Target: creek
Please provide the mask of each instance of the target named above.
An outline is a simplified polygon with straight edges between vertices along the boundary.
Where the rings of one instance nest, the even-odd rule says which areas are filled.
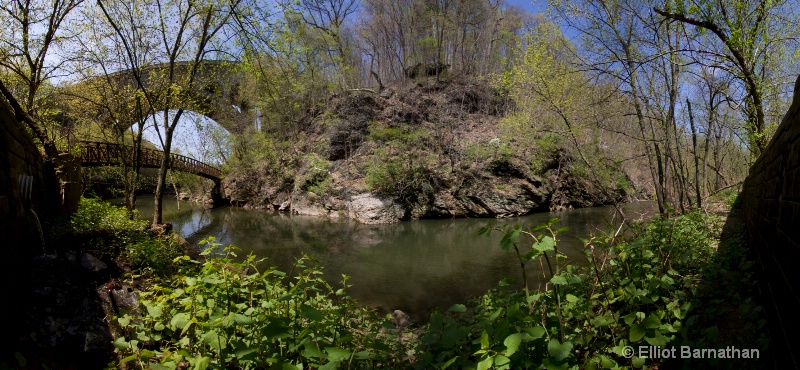
[[[181,200],[179,210],[175,198],[165,198],[163,218],[192,244],[212,235],[223,245],[233,244],[241,249],[240,257],[251,252],[288,273],[296,259],[305,253],[314,258],[324,269],[324,278],[335,287],[344,273],[350,277],[348,293],[362,304],[384,312],[400,309],[416,318],[423,318],[435,307],[447,307],[456,303],[464,303],[471,297],[479,296],[495,286],[504,278],[520,279],[520,268],[513,251],[505,252],[498,246],[502,234],[496,231],[490,236],[478,236],[478,230],[489,223],[504,224],[520,224],[524,227],[539,225],[556,216],[561,220],[556,227],[567,226],[569,230],[558,236],[558,247],[573,264],[585,263],[581,239],[606,228],[614,213],[613,207],[597,207],[558,212],[548,212],[507,219],[428,219],[381,225],[364,225],[351,220],[292,215],[277,212],[229,207],[206,209],[199,205]],[[624,205],[623,210],[629,219],[649,219],[655,212],[654,202],[638,202]],[[532,260],[527,266],[529,285],[535,289],[544,282],[539,264]],[[152,219],[152,196],[140,196],[136,202],[142,218]]]

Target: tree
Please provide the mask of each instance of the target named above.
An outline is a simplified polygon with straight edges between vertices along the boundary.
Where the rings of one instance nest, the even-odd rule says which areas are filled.
[[[615,120],[623,114],[615,110],[619,105],[620,95],[601,84],[595,85],[577,66],[574,47],[565,38],[553,23],[542,21],[524,39],[527,46],[522,56],[523,61],[503,75],[503,83],[520,108],[517,120],[527,126],[522,130],[535,137],[525,140],[518,130],[507,139],[510,143],[517,139],[519,147],[536,147],[535,157],[548,156],[547,150],[555,153],[557,164],[557,177],[569,173],[576,177],[584,177],[611,203],[618,199],[612,192],[624,186],[619,182],[628,177],[622,172],[621,161],[637,145],[616,135],[612,137],[602,130],[606,120]],[[606,144],[609,140],[617,140],[613,148]],[[616,208],[623,217],[621,209]]]
[[[46,119],[43,107],[38,100],[41,89],[47,81],[56,75],[70,59],[65,55],[53,56],[52,52],[65,44],[73,36],[63,27],[70,13],[82,4],[83,0],[54,0],[50,1],[32,0],[13,0],[0,4],[0,69],[11,72],[24,88],[14,94],[7,83],[0,87],[4,96],[12,104],[19,119],[25,122],[45,148],[45,152],[52,159],[57,156],[57,151],[52,139],[48,134],[46,126],[41,123]]]
[[[164,0],[143,3],[143,15],[153,15],[139,20],[154,30],[155,38],[149,41],[153,47],[154,59],[162,64],[163,69],[148,71],[147,79],[156,79],[145,83],[144,70],[133,75],[144,98],[153,110],[162,112],[161,123],[164,135],[160,138],[164,155],[159,170],[155,194],[153,224],[157,225],[162,223],[162,205],[174,131],[187,108],[196,106],[191,93],[197,86],[201,64],[211,56],[219,56],[224,45],[221,41],[217,44],[218,36],[225,27],[232,26],[234,14],[242,4],[242,0],[233,0],[220,4],[214,1]],[[123,43],[129,63],[133,66],[139,62],[133,52],[133,34],[125,33],[121,23],[134,21],[134,17],[130,17],[123,11],[114,11],[120,3],[98,0],[98,5],[109,24]]]
[[[699,49],[695,52],[710,55],[721,60],[720,66],[738,78],[743,84],[746,91],[746,107],[745,111],[748,121],[747,129],[752,151],[757,155],[764,149],[767,139],[765,130],[767,126],[765,110],[768,103],[764,99],[770,84],[769,66],[772,60],[781,58],[788,43],[792,42],[796,43],[796,37],[784,34],[789,30],[786,24],[786,14],[792,14],[793,5],[786,1],[761,0],[757,1],[716,1],[695,0],[686,2],[678,2],[673,6],[654,8],[655,12],[666,18],[681,22],[711,32],[724,46],[724,52],[717,49]]]
[[[668,197],[666,165],[662,152],[664,148],[660,142],[653,125],[652,108],[650,103],[659,99],[652,99],[648,92],[648,86],[653,86],[652,77],[645,68],[659,51],[650,49],[647,32],[654,30],[647,6],[635,0],[622,0],[607,2],[583,1],[555,1],[550,4],[556,8],[565,24],[579,32],[583,38],[586,52],[581,59],[584,68],[596,75],[598,79],[607,81],[615,86],[626,95],[633,108],[636,121],[639,130],[637,139],[642,141],[660,213],[666,213]],[[669,78],[666,74],[662,78]]]
[[[303,22],[321,34],[321,43],[331,61],[338,69],[340,87],[345,85],[350,67],[350,49],[347,45],[348,39],[344,29],[346,18],[351,15],[359,8],[358,0],[301,0],[298,13]]]

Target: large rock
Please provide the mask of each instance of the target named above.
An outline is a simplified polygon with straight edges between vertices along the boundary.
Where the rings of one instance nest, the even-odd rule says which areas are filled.
[[[297,194],[292,198],[290,207],[293,214],[311,216],[328,216],[328,211],[320,204],[316,201],[320,198],[312,193],[308,193],[304,194]]]
[[[99,271],[103,270],[107,268],[107,264],[90,254],[84,253],[81,257],[81,265],[84,269],[95,271]]]
[[[390,199],[380,197],[371,193],[366,193],[353,196],[347,204],[347,211],[350,218],[365,224],[381,224],[397,222],[405,218],[406,209],[401,205]]]
[[[500,218],[524,215],[546,207],[545,196],[543,193],[522,184],[517,184],[500,189],[496,187],[490,191],[484,191],[470,194],[464,200],[466,204],[470,204],[466,207],[472,209],[475,214],[482,216],[486,215]],[[475,210],[477,204],[484,211]]]

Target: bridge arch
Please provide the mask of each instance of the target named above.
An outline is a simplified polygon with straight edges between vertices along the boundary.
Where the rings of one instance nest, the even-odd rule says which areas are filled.
[[[195,112],[209,118],[231,132],[243,132],[245,128],[253,125],[256,119],[252,95],[244,91],[245,75],[240,63],[228,61],[202,61],[198,66],[191,88],[184,88],[176,99],[171,99],[169,105],[164,104],[153,108],[158,111],[182,109]],[[132,70],[123,70],[104,76],[93,77],[66,87],[67,96],[80,96],[87,91],[117,91],[122,97],[116,98],[121,101],[120,105],[131,107],[136,97],[138,82]],[[153,91],[162,87],[169,69],[169,64],[154,64],[140,69],[143,88]],[[192,66],[190,62],[181,62],[174,65],[175,81],[187,80]],[[128,127],[140,120],[147,118],[131,112],[127,115]]]

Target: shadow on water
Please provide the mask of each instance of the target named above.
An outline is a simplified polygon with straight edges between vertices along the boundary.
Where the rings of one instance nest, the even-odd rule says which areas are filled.
[[[554,216],[561,219],[560,226],[568,226],[570,230],[562,235],[559,241],[562,250],[577,263],[583,261],[582,238],[605,227],[613,214],[613,208],[601,207],[553,213],[542,213],[507,219],[447,219],[410,221],[386,225],[365,225],[349,220],[294,215],[229,207],[206,209],[184,202],[178,211],[173,198],[165,204],[164,220],[168,222],[192,244],[212,235],[223,245],[235,245],[246,254],[251,252],[284,271],[290,271],[297,257],[308,254],[324,268],[324,277],[333,285],[340,283],[343,274],[349,275],[349,294],[362,304],[386,313],[399,308],[417,318],[426,316],[434,307],[447,307],[484,293],[505,278],[519,278],[519,268],[515,256],[499,249],[500,233],[495,233],[490,237],[477,235],[480,228],[493,222],[499,225],[519,223],[526,226],[542,224]],[[632,217],[650,217],[655,209],[651,202],[626,205],[626,212]],[[541,277],[537,266],[530,266],[538,271],[529,272],[529,286],[537,286]],[[152,211],[147,200],[140,207],[142,217],[147,219]]]

